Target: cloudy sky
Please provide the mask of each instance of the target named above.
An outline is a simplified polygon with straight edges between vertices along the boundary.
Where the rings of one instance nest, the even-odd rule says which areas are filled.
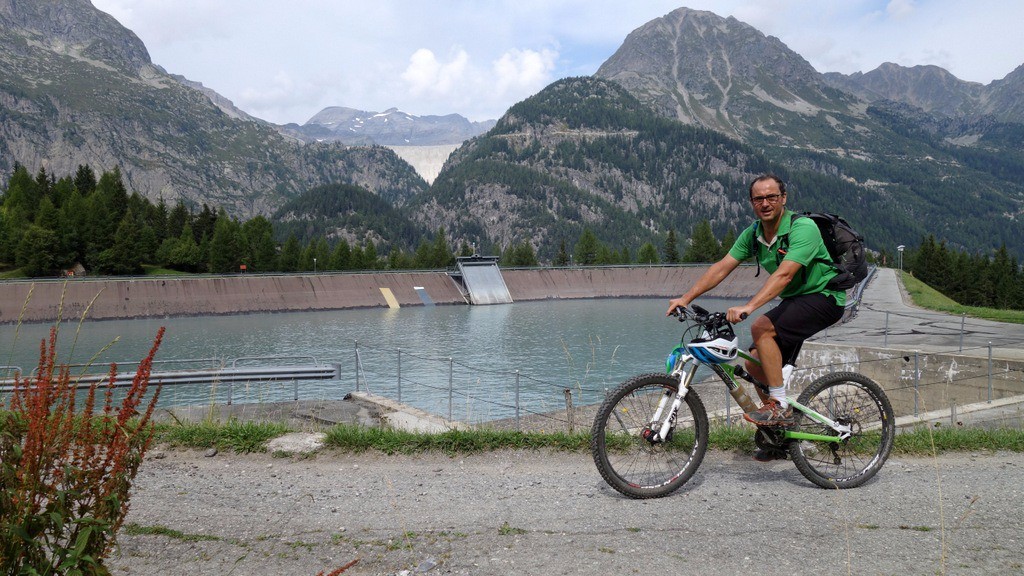
[[[473,120],[497,119],[513,104],[532,95],[558,78],[593,74],[633,30],[682,6],[733,17],[781,40],[822,72],[868,72],[884,62],[944,67],[959,78],[985,84],[1000,79],[1024,63],[1020,24],[1024,19],[1024,2],[995,0],[357,0],[91,0],[144,40],[154,63],[216,90],[248,113],[274,123],[303,123],[326,106],[342,106],[378,112],[393,107],[418,115],[458,113]]]

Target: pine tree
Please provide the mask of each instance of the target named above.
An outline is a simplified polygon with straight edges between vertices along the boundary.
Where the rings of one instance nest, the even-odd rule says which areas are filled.
[[[597,257],[595,264],[604,266],[605,265],[613,265],[617,263],[617,253],[609,248],[607,245],[602,243],[599,245]]]
[[[234,273],[239,271],[243,252],[240,236],[241,225],[235,220],[227,216],[222,208],[216,220],[214,231],[209,244],[209,270],[213,273]]]
[[[363,269],[374,270],[378,268],[378,256],[374,242],[370,239],[363,250],[362,259],[363,265]]]
[[[294,272],[299,270],[302,249],[295,234],[290,234],[283,245],[280,256],[278,267],[279,270],[285,272]]]
[[[1017,276],[1016,264],[1011,258],[1004,243],[996,253],[990,269],[990,276],[992,280],[992,288],[991,305],[996,308],[1003,309],[1010,309],[1015,299]]]
[[[114,241],[110,247],[101,251],[98,255],[95,267],[101,273],[114,275],[137,274],[142,273],[142,256],[139,245],[140,235],[140,227],[133,211],[129,209],[125,213],[115,233]]]
[[[55,275],[58,270],[57,264],[58,260],[59,240],[56,233],[52,230],[48,230],[31,223],[27,228],[21,238],[17,249],[16,264],[27,276],[48,276]]]
[[[430,244],[424,239],[418,246],[415,252],[414,261],[414,266],[419,269],[429,269],[434,267],[434,257],[432,245]]]
[[[331,256],[331,261],[330,265],[333,270],[346,270],[351,269],[350,265],[351,249],[347,240],[341,239],[337,244]]]
[[[89,197],[95,200],[106,211],[109,221],[106,226],[111,238],[122,220],[128,208],[129,193],[123,183],[120,168],[116,168],[112,171],[104,172],[99,179],[94,194]]]
[[[79,165],[74,178],[74,185],[76,189],[83,197],[87,197],[94,192],[97,184],[95,173],[89,165]]]
[[[182,230],[187,224],[191,228],[192,215],[183,203],[180,200],[169,213],[167,221],[167,238],[179,238]],[[194,235],[193,242],[198,241]]]
[[[722,250],[718,257],[719,260],[726,255],[732,247],[735,242],[736,238],[736,232],[734,228],[730,228],[723,239],[721,245]]]
[[[256,216],[241,225],[241,235],[243,247],[242,254],[242,261],[246,266],[247,272],[269,272],[277,269],[277,255],[276,244],[273,239],[273,229],[271,224],[264,216]]]
[[[600,248],[600,244],[595,234],[589,228],[585,228],[575,246],[573,255],[576,265],[583,266],[588,266],[593,265],[597,262],[598,252]]]
[[[696,225],[691,236],[690,243],[684,255],[683,261],[692,263],[701,262],[712,262],[716,261],[720,258],[721,246],[713,234],[709,221],[705,219]]]
[[[637,257],[637,263],[642,264],[658,264],[659,260],[657,250],[651,242],[646,242],[639,251]]]
[[[367,268],[365,260],[365,257],[363,248],[359,246],[355,246],[352,250],[350,257],[350,267],[355,270],[362,270]]]
[[[432,268],[446,268],[454,263],[454,256],[452,253],[447,240],[444,227],[440,227],[437,232],[433,247]]]
[[[570,264],[570,259],[567,251],[565,242],[564,237],[560,242],[559,249],[555,259],[553,263],[556,266],[566,266]]]
[[[4,196],[4,210],[16,220],[20,220],[26,223],[34,221],[36,209],[40,198],[37,192],[37,186],[25,168],[17,163],[8,184],[8,188]]]
[[[196,236],[197,242],[201,243],[203,238],[211,238],[214,232],[217,218],[217,213],[210,208],[207,204],[203,203],[201,212],[195,218],[193,224],[193,231]]]
[[[669,231],[663,248],[664,262],[668,264],[677,264],[680,260],[677,244],[676,235],[674,229],[670,229]]]
[[[161,242],[168,237],[168,223],[169,211],[162,195],[156,205],[151,207],[147,212],[146,220],[155,233],[158,240]]]

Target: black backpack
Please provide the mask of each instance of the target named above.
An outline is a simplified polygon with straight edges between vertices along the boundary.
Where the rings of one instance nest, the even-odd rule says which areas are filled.
[[[867,256],[863,235],[858,232],[844,219],[838,215],[827,213],[804,212],[793,214],[793,220],[804,217],[811,218],[818,227],[825,246],[832,260],[828,263],[836,268],[838,275],[831,279],[825,287],[831,290],[847,290],[855,286],[868,276]],[[755,223],[754,233],[756,237],[760,221]],[[788,237],[784,237],[786,244],[782,249],[788,248]],[[760,264],[758,259],[758,270],[756,276],[760,273]]]

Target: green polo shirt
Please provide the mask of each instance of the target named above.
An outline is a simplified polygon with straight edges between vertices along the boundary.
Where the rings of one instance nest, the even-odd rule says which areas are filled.
[[[777,233],[771,244],[764,239],[760,222],[756,222],[742,231],[728,253],[741,262],[752,257],[757,257],[762,267],[770,273],[774,273],[783,260],[795,261],[803,267],[780,294],[781,298],[820,292],[833,297],[837,305],[844,306],[846,302],[845,291],[828,290],[825,285],[837,274],[817,226],[811,218],[797,218],[794,222],[792,210],[785,210]]]

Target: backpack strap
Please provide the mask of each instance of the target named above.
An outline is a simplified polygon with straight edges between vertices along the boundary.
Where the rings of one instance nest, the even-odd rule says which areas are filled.
[[[754,257],[755,255],[756,269],[755,278],[759,276],[761,269],[759,255],[761,248],[761,243],[758,239],[758,233],[760,225],[760,220],[756,220],[753,225],[753,241],[756,247]]]

